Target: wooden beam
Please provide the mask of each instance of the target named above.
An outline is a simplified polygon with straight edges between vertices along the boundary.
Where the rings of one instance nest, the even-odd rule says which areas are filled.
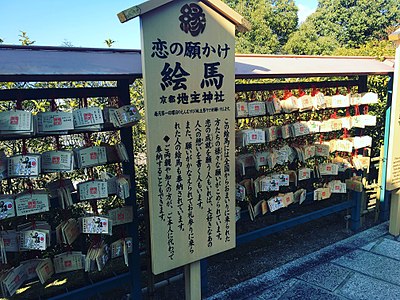
[[[147,1],[143,3],[136,6],[134,6],[123,11],[117,14],[118,17],[121,23],[123,23],[137,17],[138,16],[146,13],[173,1],[174,0],[150,0],[152,1]]]
[[[247,31],[251,29],[251,23],[243,17],[238,13],[232,9],[226,4],[219,0],[202,0],[202,2],[209,6],[224,17],[232,22],[237,28],[241,32]],[[121,23],[123,23],[160,7],[169,3],[174,0],[151,0],[138,5],[127,9],[117,14],[118,17]]]
[[[223,2],[219,0],[203,0],[204,3],[209,6],[216,11],[236,25],[237,29],[241,32],[245,32],[251,30],[251,23],[246,19]]]
[[[294,89],[298,89],[299,87],[304,89],[309,88],[327,88],[346,87],[359,86],[359,80],[343,80],[341,81],[332,81],[310,82],[294,82],[264,83],[236,84],[235,89],[236,92],[255,91],[263,91],[265,90],[270,91],[275,90]]]
[[[103,97],[118,96],[119,92],[118,88],[114,87],[101,87],[97,88],[54,88],[22,89],[6,89],[0,90],[0,101],[9,100],[35,100],[40,99],[69,98],[92,97]]]

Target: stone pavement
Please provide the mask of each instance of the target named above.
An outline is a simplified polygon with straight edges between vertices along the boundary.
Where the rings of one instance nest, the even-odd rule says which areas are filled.
[[[388,223],[386,222],[341,241],[270,271],[248,280],[208,298],[208,300],[233,299],[266,299],[270,300],[277,299],[281,300],[292,299],[369,299],[383,300],[400,299],[400,240],[388,234]]]

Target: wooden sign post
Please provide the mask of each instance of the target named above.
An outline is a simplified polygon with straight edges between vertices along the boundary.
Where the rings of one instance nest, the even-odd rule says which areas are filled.
[[[152,0],[119,14],[120,20],[125,21],[135,16],[141,15],[142,57],[145,97],[149,194],[150,228],[152,270],[155,275],[185,265],[186,294],[188,299],[200,299],[200,260],[204,258],[235,247],[235,158],[234,154],[235,122],[235,76],[235,25],[244,30],[246,23],[243,18],[219,0],[201,1],[160,1]]]
[[[388,37],[388,38],[396,43],[395,68],[393,82],[393,91],[391,108],[390,129],[387,168],[387,181],[386,189],[392,191],[391,198],[390,220],[389,227],[389,232],[393,235],[398,236],[400,233],[400,191],[398,190],[400,187],[400,148],[398,142],[400,139],[400,28]]]

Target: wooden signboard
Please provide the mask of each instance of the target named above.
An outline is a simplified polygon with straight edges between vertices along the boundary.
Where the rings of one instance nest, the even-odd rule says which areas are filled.
[[[393,82],[393,90],[391,110],[390,126],[390,130],[388,150],[387,173],[387,181],[386,190],[392,190],[400,188],[400,148],[399,144],[400,138],[400,45],[399,30],[390,36],[390,39],[395,40],[397,44],[395,60],[395,66]]]
[[[172,1],[141,16],[142,36],[142,57],[145,92],[145,102],[147,129],[147,143],[152,267],[153,273],[158,274],[235,247],[235,190],[234,145],[235,114],[234,97],[234,43],[235,25],[217,12],[200,1]]]

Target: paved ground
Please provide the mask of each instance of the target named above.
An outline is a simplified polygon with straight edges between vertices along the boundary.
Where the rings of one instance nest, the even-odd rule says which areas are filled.
[[[234,299],[266,299],[270,300],[277,299],[281,300],[292,299],[380,299],[388,300],[393,299],[400,299],[400,239],[395,238],[388,234],[388,223],[383,223],[332,245],[293,261],[280,267],[243,282],[211,297],[207,300]]]

